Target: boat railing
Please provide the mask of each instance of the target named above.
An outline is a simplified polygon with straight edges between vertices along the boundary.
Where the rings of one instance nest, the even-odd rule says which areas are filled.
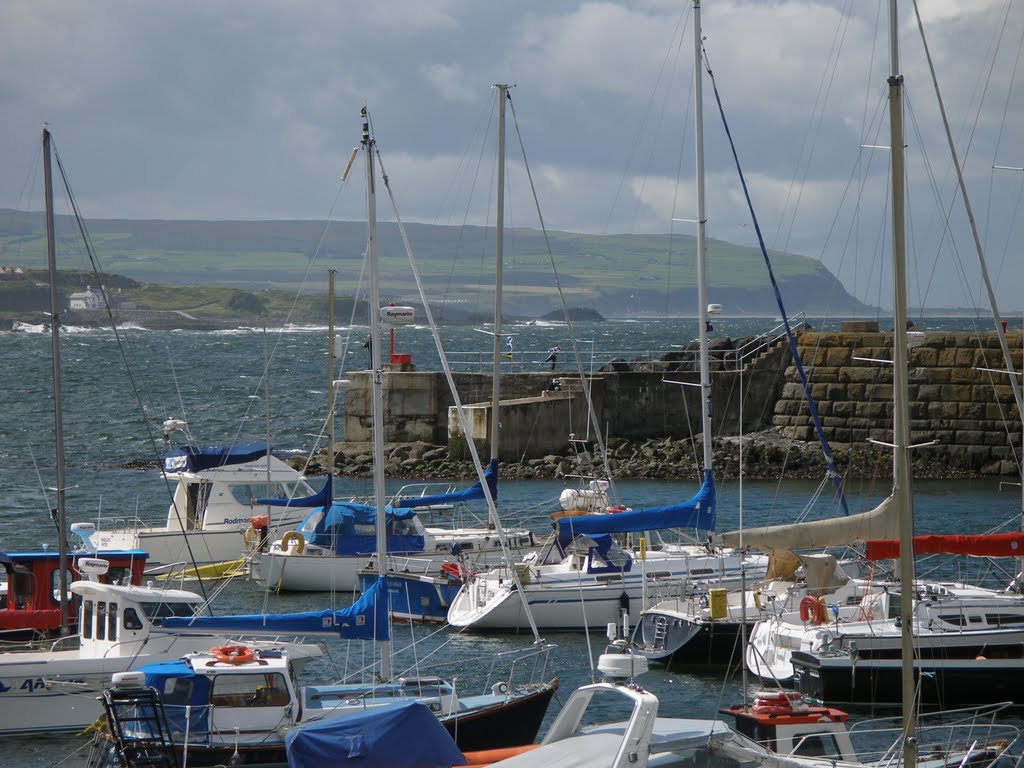
[[[998,716],[1013,705],[1005,702],[989,706],[920,714],[916,728],[919,763],[937,767],[966,765],[982,766],[994,763],[999,758],[1012,756],[1015,764],[1020,756],[1020,726],[996,721]],[[878,766],[897,765],[902,757],[902,727],[899,716],[857,722],[849,727],[848,731],[858,762]],[[799,743],[794,751],[800,753]]]

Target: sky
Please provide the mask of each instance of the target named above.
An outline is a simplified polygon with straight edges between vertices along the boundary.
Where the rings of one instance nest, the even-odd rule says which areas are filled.
[[[524,148],[544,225],[551,229],[599,234],[694,232],[693,2],[390,0],[363,2],[308,0],[3,0],[0,11],[0,208],[40,209],[39,131],[48,122],[85,218],[188,219],[362,219],[365,193],[339,179],[350,152],[359,140],[361,106],[368,106],[378,146],[405,222],[493,224],[495,82],[512,84],[508,131],[508,226],[540,226],[520,145]],[[705,49],[766,245],[820,259],[854,295],[872,305],[892,306],[888,259],[887,3],[874,0],[707,0],[701,10]],[[1024,29],[1024,4],[1000,0],[919,0],[919,9],[1001,312],[1024,308],[1024,258],[1018,248],[1024,173],[992,166],[1024,167],[1024,93],[1017,73]],[[905,87],[911,306],[988,308],[978,265],[911,2],[903,2],[898,22]],[[708,236],[748,246],[757,242],[708,76],[703,81]],[[394,218],[382,204],[380,219]]]

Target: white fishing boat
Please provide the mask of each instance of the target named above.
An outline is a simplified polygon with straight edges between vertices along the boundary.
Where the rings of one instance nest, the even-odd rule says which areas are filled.
[[[79,601],[78,646],[70,649],[57,640],[50,649],[0,652],[0,735],[82,731],[103,713],[98,697],[115,673],[131,670],[148,663],[178,659],[184,654],[239,642],[237,637],[204,631],[184,632],[161,627],[162,619],[173,616],[191,617],[201,610],[206,601],[194,592],[127,585],[106,584],[90,580],[72,582],[70,589]],[[251,648],[288,649],[298,667],[321,655],[320,646],[277,640],[252,640]],[[78,570],[95,575],[105,572],[107,562],[94,558],[79,562]]]
[[[162,526],[147,525],[139,519],[105,518],[98,520],[90,538],[96,549],[138,548],[150,553],[150,572],[170,572],[199,565],[235,560],[244,557],[248,548],[246,537],[255,519],[259,529],[268,536],[290,529],[306,515],[309,510],[286,507],[272,507],[259,503],[260,499],[296,499],[314,496],[314,491],[300,473],[272,454],[265,442],[197,448],[189,446],[173,449],[163,458],[163,477],[174,491],[165,522]]]
[[[104,692],[104,706],[109,722],[109,734],[120,748],[114,752],[164,751],[179,755],[180,763],[196,766],[235,764],[286,765],[286,741],[307,726],[384,709],[397,702],[417,701],[427,706],[461,750],[497,749],[531,743],[538,732],[554,688],[540,684],[527,690],[514,680],[495,681],[487,692],[474,695],[460,693],[448,682],[437,677],[407,677],[391,682],[299,685],[296,667],[286,650],[260,651],[243,646],[186,654],[182,659],[147,665],[130,674],[114,676],[114,684]],[[167,726],[155,728],[164,713]],[[103,765],[123,765],[114,761]]]

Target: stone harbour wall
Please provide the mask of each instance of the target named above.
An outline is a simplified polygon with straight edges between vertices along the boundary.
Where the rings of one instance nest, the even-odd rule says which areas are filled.
[[[1020,457],[1022,425],[1012,391],[1005,364],[996,333],[925,333],[922,341],[910,351],[909,383],[911,443],[915,445],[937,440],[937,445],[915,449],[915,453],[929,453],[933,461],[987,475],[1019,476],[1015,456]],[[893,373],[891,364],[876,361],[892,361],[892,334],[874,331],[849,331],[836,333],[806,332],[799,336],[798,347],[827,438],[840,449],[867,444],[869,439],[892,442]],[[815,440],[814,430],[794,366],[789,367],[780,398],[775,404],[773,423],[784,436],[803,441]],[[1021,332],[1011,332],[1006,335],[1015,371],[1022,371]]]

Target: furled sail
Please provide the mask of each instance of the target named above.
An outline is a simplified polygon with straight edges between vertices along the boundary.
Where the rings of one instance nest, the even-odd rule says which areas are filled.
[[[384,577],[379,579],[350,606],[340,609],[281,614],[264,614],[186,617],[165,617],[159,623],[165,628],[188,630],[286,634],[332,633],[343,639],[389,640],[387,584]]]
[[[715,537],[715,543],[724,546],[736,547],[741,545],[762,551],[810,549],[844,545],[859,541],[893,538],[898,537],[898,516],[892,508],[893,497],[889,496],[872,510],[859,514],[823,520],[763,527],[727,532]]]
[[[458,491],[430,496],[407,497],[399,500],[392,505],[399,508],[417,508],[485,499],[483,484],[479,481],[471,487]],[[490,491],[492,499],[497,499],[497,487],[498,465],[497,459],[493,459],[489,463],[484,473],[484,478]]]
[[[677,504],[653,508],[630,510],[620,512],[564,517],[557,521],[560,536],[572,536],[580,534],[619,533],[661,530],[672,528],[696,528],[702,530],[714,530],[716,519],[715,501],[717,496],[711,470],[705,470],[703,483],[697,493],[687,501]]]

